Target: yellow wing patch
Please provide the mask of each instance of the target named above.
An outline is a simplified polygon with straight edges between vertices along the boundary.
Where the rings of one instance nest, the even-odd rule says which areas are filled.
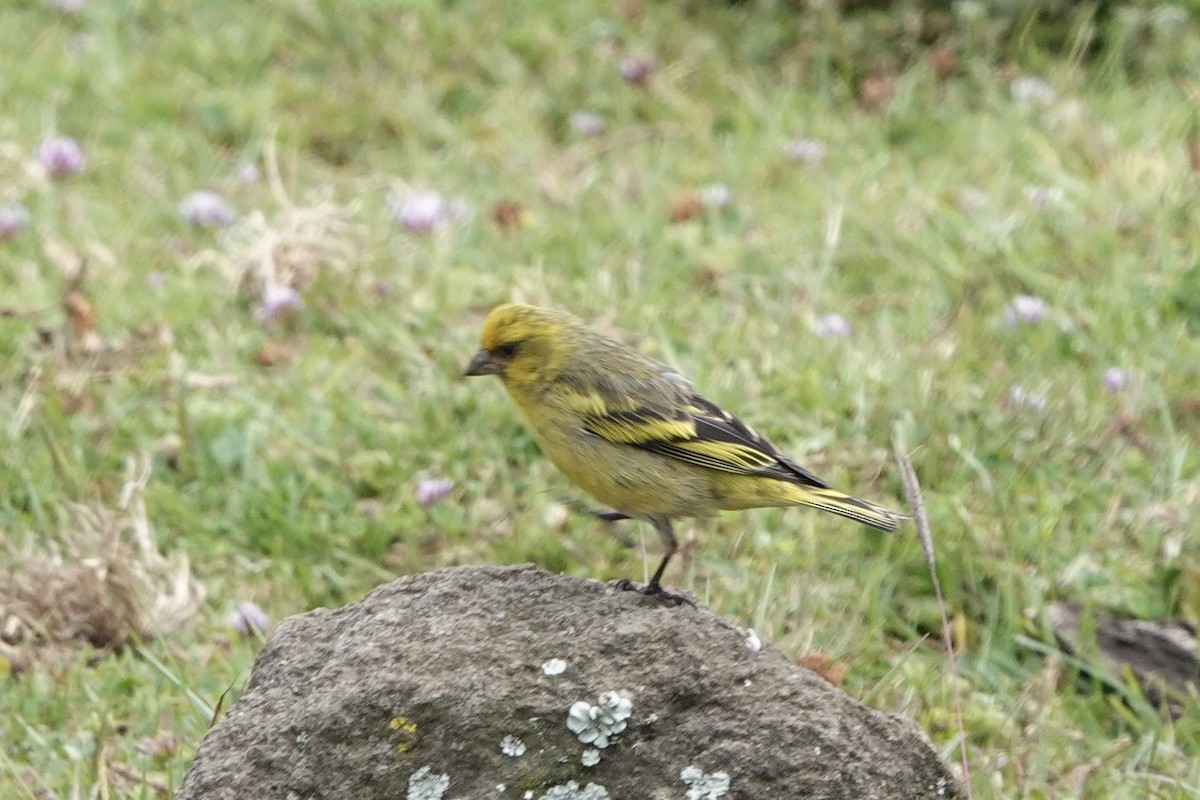
[[[696,435],[696,427],[693,421],[687,418],[670,418],[662,414],[644,408],[632,411],[607,413],[602,416],[590,416],[587,420],[586,427],[589,431],[615,443],[641,446],[693,439]]]
[[[670,410],[645,407],[616,411],[609,409],[602,398],[596,395],[580,397],[577,408],[585,415],[585,429],[613,443],[631,445],[703,467],[735,474],[763,476],[806,485],[825,486],[820,479],[781,456],[772,444],[747,425],[700,396],[693,394],[686,405]],[[594,413],[602,407],[602,413]]]
[[[657,449],[662,453],[709,468],[741,474],[755,474],[777,465],[778,458],[755,447],[731,442],[700,439],[693,439],[689,441],[669,442],[662,442]]]
[[[593,392],[575,392],[563,395],[563,399],[568,403],[573,410],[589,418],[604,419],[610,412],[609,405],[600,394]]]

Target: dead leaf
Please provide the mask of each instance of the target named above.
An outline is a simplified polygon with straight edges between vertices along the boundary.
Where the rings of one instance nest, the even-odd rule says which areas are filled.
[[[814,672],[834,686],[840,686],[844,680],[846,665],[822,653],[814,651],[802,657],[799,662],[800,665]]]
[[[705,207],[702,199],[694,195],[687,195],[676,200],[671,209],[669,221],[672,224],[683,222],[694,218],[702,214]]]
[[[95,403],[91,396],[83,391],[78,391],[65,394],[63,400],[63,410],[70,414],[81,414],[85,416],[92,416],[95,412],[96,408]]]
[[[72,289],[64,294],[62,301],[62,307],[68,316],[73,332],[80,347],[84,352],[91,353],[99,351],[102,347],[102,342],[96,329],[95,314],[92,305],[83,292],[77,289]]]
[[[859,83],[859,102],[865,108],[875,111],[886,111],[894,95],[896,86],[896,79],[894,75],[886,74],[878,74],[866,77]]]
[[[936,77],[940,80],[945,80],[957,73],[958,69],[957,57],[952,48],[944,45],[938,45],[930,50],[930,62]]]
[[[691,281],[694,287],[704,289],[712,289],[716,287],[720,278],[720,274],[713,267],[704,266],[694,270],[691,275]]]
[[[255,356],[256,363],[262,367],[272,367],[291,360],[295,353],[294,349],[290,344],[277,340],[268,340],[262,343]]]
[[[62,304],[71,322],[76,334],[81,335],[89,331],[95,331],[95,318],[90,302],[80,290],[70,290],[62,297]]]
[[[1176,406],[1178,413],[1182,416],[1200,416],[1200,396],[1195,396],[1182,399]]]
[[[532,216],[519,202],[511,200],[503,200],[496,203],[492,209],[492,218],[497,225],[502,228],[522,228],[529,227],[532,222]]]

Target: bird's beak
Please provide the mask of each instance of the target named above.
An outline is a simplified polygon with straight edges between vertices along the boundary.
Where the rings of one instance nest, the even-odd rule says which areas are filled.
[[[503,365],[495,359],[487,351],[481,350],[473,356],[464,373],[465,376],[497,375],[501,373],[503,369]]]

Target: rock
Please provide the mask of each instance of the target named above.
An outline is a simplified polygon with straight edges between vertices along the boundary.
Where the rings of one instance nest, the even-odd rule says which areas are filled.
[[[372,591],[362,602],[333,611],[323,609],[284,620],[263,647],[243,696],[205,737],[176,797],[180,800],[355,798],[359,800],[473,800],[505,798],[541,800],[692,800],[788,798],[879,800],[959,797],[957,784],[924,737],[908,720],[870,710],[767,645],[757,650],[747,645],[747,633],[699,606],[673,606],[599,582],[566,578],[523,566],[448,569],[407,577]]]
[[[1121,686],[1121,678],[1127,671],[1134,676],[1147,699],[1157,706],[1164,706],[1174,717],[1183,714],[1185,700],[1200,688],[1200,652],[1195,629],[1185,622],[1120,618],[1104,612],[1085,613],[1080,603],[1060,602],[1051,603],[1047,610],[1047,618],[1053,631],[1070,652],[1080,655],[1087,669],[1107,679],[1111,686]],[[1082,632],[1087,628],[1095,640]]]

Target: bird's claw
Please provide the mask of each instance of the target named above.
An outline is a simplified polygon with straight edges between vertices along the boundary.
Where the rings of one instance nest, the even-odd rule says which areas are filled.
[[[652,582],[642,587],[628,579],[620,579],[614,583],[615,588],[622,591],[633,591],[653,599],[666,606],[695,605],[695,601],[685,595],[672,593],[665,590],[657,582]]]

